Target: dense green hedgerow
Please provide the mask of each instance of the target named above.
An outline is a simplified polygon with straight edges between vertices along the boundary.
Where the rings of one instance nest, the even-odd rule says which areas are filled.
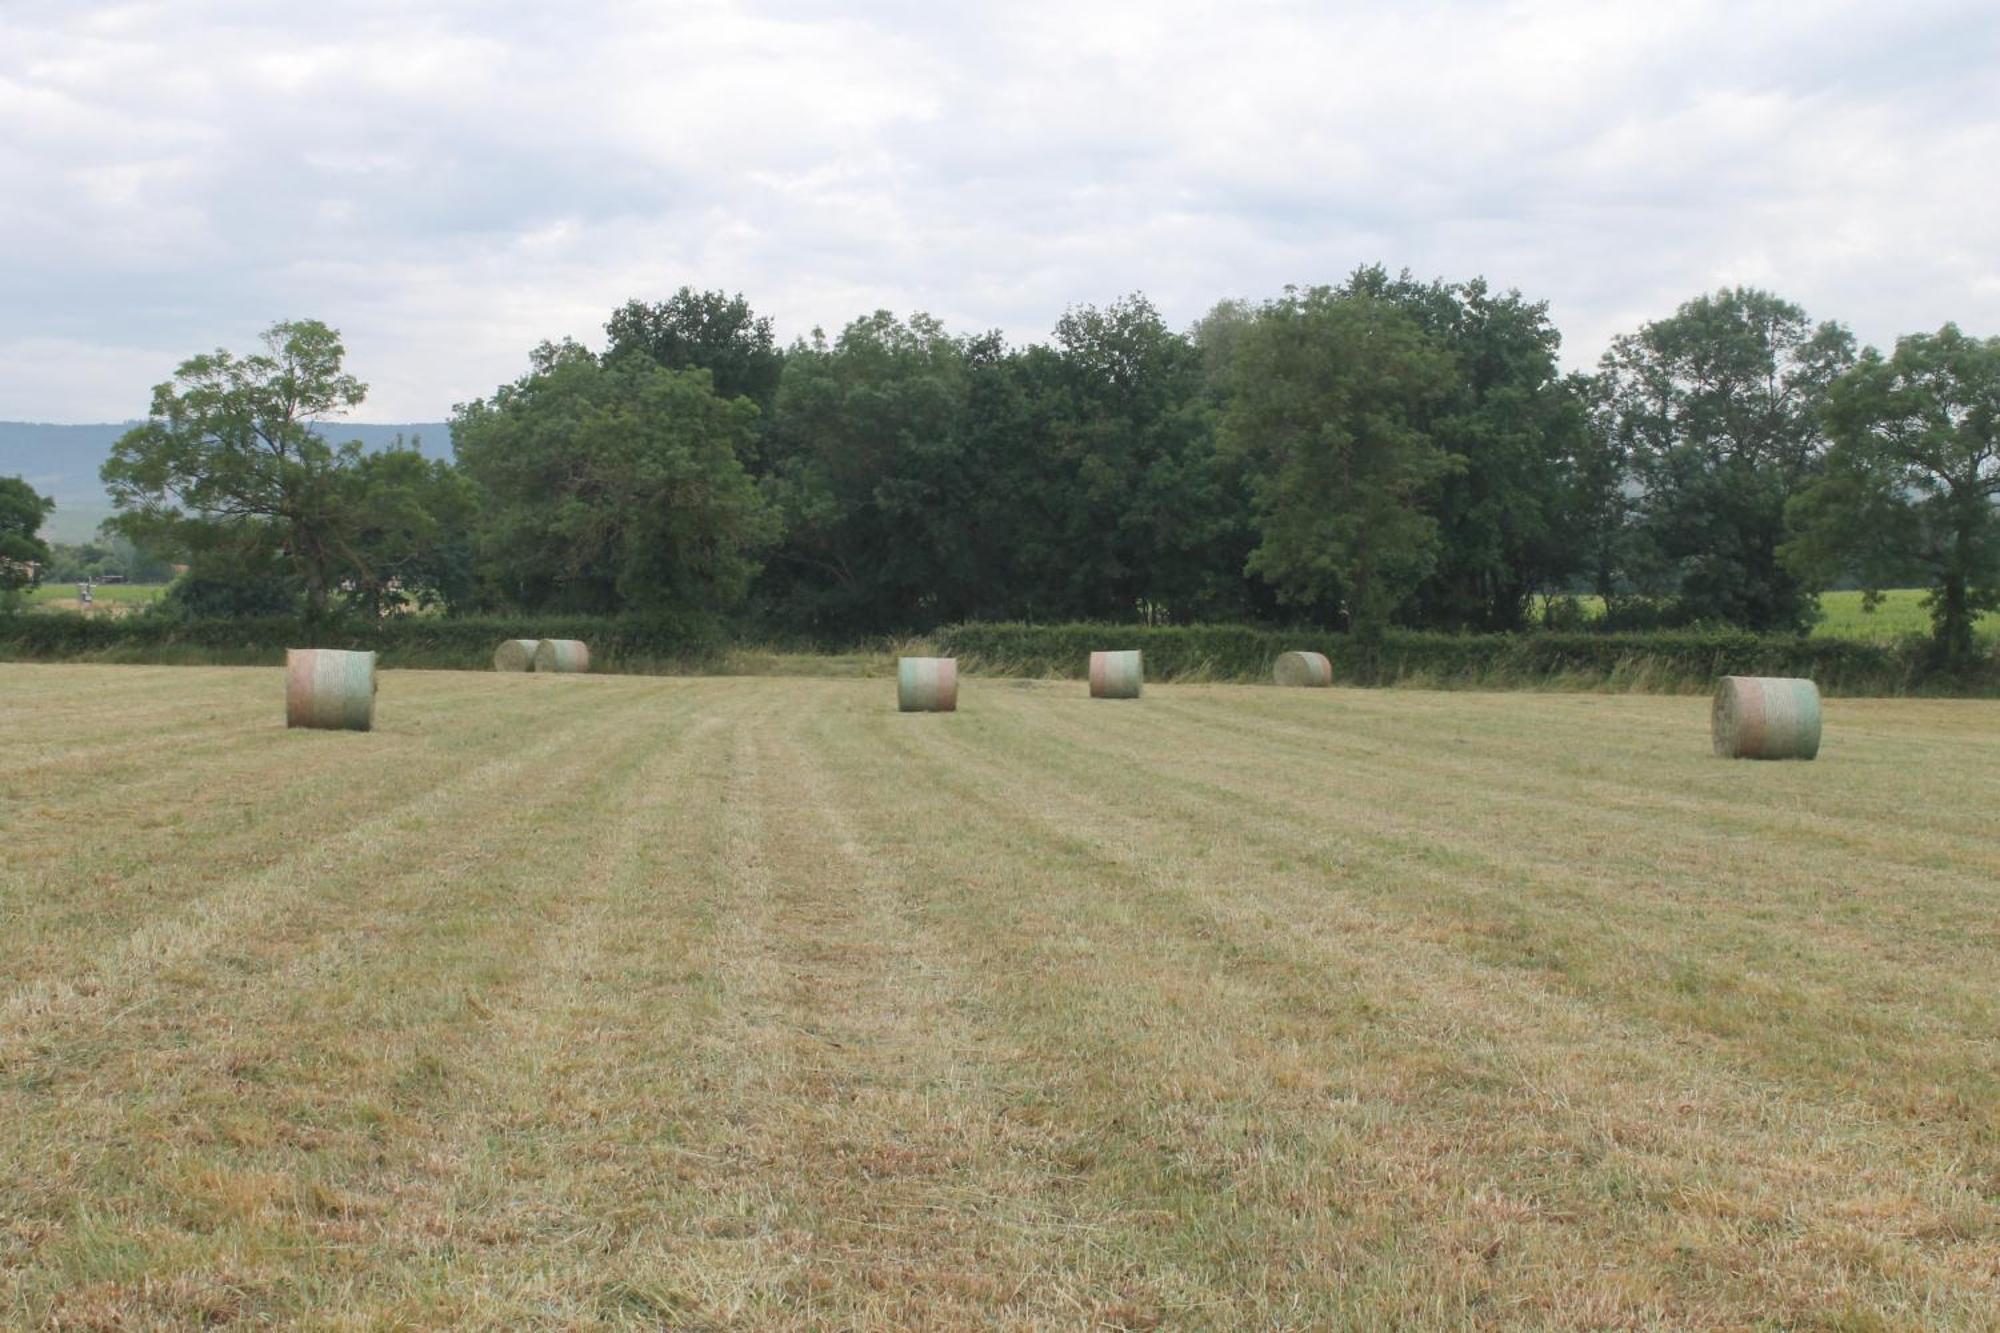
[[[975,623],[945,627],[928,637],[929,650],[962,658],[967,672],[1082,678],[1092,649],[1141,649],[1149,680],[1267,681],[1277,655],[1295,649],[1321,651],[1334,662],[1336,684],[1704,691],[1722,674],[1804,676],[1834,695],[1931,694],[2000,695],[2000,660],[1989,656],[1968,672],[1946,677],[1927,670],[1925,640],[1874,641],[1698,631],[1460,635],[1412,631],[1392,632],[1372,646],[1341,634],[1235,625],[1156,627],[1107,624],[1042,625]],[[286,647],[313,646],[374,649],[386,668],[487,669],[496,645],[510,637],[576,638],[590,644],[594,670],[618,672],[714,669],[730,643],[713,623],[671,618],[558,616],[536,618],[412,616],[312,628],[291,618],[178,621],[147,616],[93,618],[49,613],[0,617],[0,658],[263,665],[280,664]]]
[[[1318,650],[1332,659],[1337,685],[1429,684],[1444,687],[1547,687],[1706,690],[1723,674],[1803,676],[1833,694],[1953,693],[2000,694],[2000,663],[1988,660],[1972,673],[1947,679],[1926,672],[1924,641],[1875,642],[1729,632],[1559,633],[1460,635],[1415,631],[1391,632],[1373,646],[1345,635],[1243,626],[1144,627],[1097,625],[966,624],[945,628],[933,637],[939,651],[964,658],[970,671],[1082,677],[1092,649],[1141,649],[1148,679],[1268,680],[1276,656],[1287,650]]]
[[[385,668],[486,669],[499,642],[511,638],[574,638],[589,642],[597,669],[641,671],[697,663],[718,653],[724,642],[710,624],[673,618],[568,616],[524,617],[401,616],[381,620],[310,625],[288,617],[181,621],[160,617],[87,618],[75,615],[31,614],[0,619],[0,658],[276,665],[288,647],[327,647],[377,651]]]

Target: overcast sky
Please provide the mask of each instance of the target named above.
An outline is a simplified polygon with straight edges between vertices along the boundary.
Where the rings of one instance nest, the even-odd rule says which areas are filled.
[[[339,4],[0,0],[0,418],[91,422],[143,415],[151,387],[197,350],[249,347],[271,321],[316,316],[344,331],[351,368],[373,387],[362,420],[430,420],[520,374],[535,342],[569,334],[599,346],[606,315],[626,298],[662,299],[682,284],[743,292],[786,340],[878,309],[931,311],[956,329],[1043,339],[1063,309],[1143,290],[1179,326],[1224,297],[1262,298],[1375,261],[1453,280],[1478,275],[1550,303],[1572,367],[1593,364],[1609,339],[1718,284],[1764,285],[1877,343],[1953,319],[1975,334],[2000,334],[2000,11],[1993,0],[1826,3],[1193,3],[1017,0],[965,6],[916,0],[556,4],[442,0]]]

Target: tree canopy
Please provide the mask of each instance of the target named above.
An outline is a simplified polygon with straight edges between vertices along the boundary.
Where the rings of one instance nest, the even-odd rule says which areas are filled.
[[[38,535],[42,524],[55,507],[52,501],[41,495],[19,477],[0,478],[0,594],[15,592],[29,583],[31,576],[30,566],[46,565],[51,557],[50,548]]]
[[[1287,602],[1337,604],[1350,629],[1378,635],[1398,607],[1437,566],[1439,521],[1424,501],[1439,481],[1462,466],[1423,429],[1423,421],[1438,410],[1452,383],[1450,357],[1409,314],[1388,298],[1363,291],[1318,287],[1292,292],[1264,307],[1238,338],[1229,378],[1230,400],[1222,425],[1224,443],[1249,471],[1252,508],[1262,536],[1248,563]]]
[[[1974,655],[1974,622],[1980,613],[2000,607],[2000,338],[1971,338],[1949,323],[1936,333],[1904,336],[1887,359],[1872,349],[1831,384],[1826,416],[1833,442],[1822,478],[1794,499],[1789,516],[1797,535],[1785,550],[1790,565],[1802,578],[1820,584],[1851,572],[1873,596],[1886,586],[1917,578],[1929,586],[1936,650],[1944,665],[1960,665]]]
[[[1810,591],[1780,558],[1787,502],[1818,473],[1826,444],[1822,415],[1829,383],[1854,360],[1853,337],[1837,323],[1812,323],[1800,307],[1757,289],[1732,288],[1686,302],[1674,314],[1617,339],[1605,355],[1595,386],[1599,424],[1631,482],[1631,529],[1621,551],[1623,573],[1638,590],[1676,598],[1686,617],[1765,629],[1802,629],[1815,614]]]
[[[119,512],[109,526],[145,546],[185,552],[202,563],[260,563],[269,555],[281,557],[300,581],[312,613],[322,616],[342,574],[367,569],[354,543],[355,518],[348,481],[362,454],[359,444],[333,444],[321,432],[321,424],[360,405],[366,387],[342,369],[345,351],[338,334],[317,320],[276,323],[262,336],[263,352],[240,357],[223,349],[191,358],[154,391],[150,419],[118,440],[101,472]]]
[[[257,354],[208,353],[183,363],[106,465],[119,535],[192,563],[171,604],[218,613],[510,609],[701,616],[776,635],[842,641],[974,619],[1304,623],[1374,635],[1393,624],[1467,631],[1517,630],[1583,613],[1561,594],[1600,593],[1611,625],[1707,623],[1801,632],[1814,620],[1816,590],[1840,582],[1929,581],[1942,658],[1972,652],[1972,619],[1996,597],[1990,344],[1947,329],[1859,356],[1848,331],[1768,292],[1738,287],[1705,294],[1615,340],[1592,374],[1565,373],[1547,305],[1483,281],[1426,280],[1374,266],[1263,302],[1224,300],[1190,329],[1174,329],[1143,294],[1067,309],[1045,339],[1015,345],[997,332],[956,333],[931,315],[876,312],[778,348],[770,321],[738,294],[682,287],[663,301],[630,300],[610,314],[601,350],[567,340],[534,349],[527,374],[454,412],[455,459],[338,442],[331,421],[364,401],[336,332],[311,319],[274,325]]]
[[[530,372],[489,399],[460,406],[452,418],[456,451],[481,516],[476,556],[484,599],[527,609],[715,614],[734,608],[757,570],[757,555],[776,534],[769,507],[744,466],[757,409],[747,399],[718,397],[706,370],[674,371],[646,358],[600,358],[572,341],[538,348]]]
[[[670,370],[702,369],[710,372],[713,391],[722,398],[746,397],[767,413],[775,400],[782,364],[770,318],[757,316],[740,293],[729,297],[718,291],[698,292],[686,285],[665,301],[649,304],[633,299],[614,312],[605,326],[609,339],[608,360],[639,353]]]
[[[1454,465],[1440,473],[1428,503],[1439,527],[1435,564],[1413,593],[1407,614],[1416,621],[1455,629],[1514,630],[1524,626],[1533,594],[1563,585],[1584,563],[1574,532],[1582,497],[1576,470],[1585,446],[1588,420],[1572,384],[1565,382],[1558,365],[1560,338],[1543,303],[1530,303],[1515,292],[1494,293],[1482,279],[1459,284],[1417,281],[1406,272],[1393,280],[1378,266],[1357,271],[1344,290],[1388,302],[1410,316],[1451,362],[1450,379],[1417,423]]]

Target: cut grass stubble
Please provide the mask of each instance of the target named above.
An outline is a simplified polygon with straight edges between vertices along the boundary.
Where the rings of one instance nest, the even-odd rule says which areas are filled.
[[[27,767],[0,780],[0,978],[0,1323],[251,1318],[499,1328],[529,1323],[1324,1325],[1331,1323],[1991,1324],[2000,1248],[1994,806],[2000,709],[1975,703],[1835,701],[1816,765],[1744,766],[1708,758],[1702,700],[1160,687],[1129,707],[1096,706],[1071,684],[983,682],[953,716],[899,717],[884,682],[390,676],[376,734],[286,733],[271,714],[276,672],[0,667],[0,739]]]

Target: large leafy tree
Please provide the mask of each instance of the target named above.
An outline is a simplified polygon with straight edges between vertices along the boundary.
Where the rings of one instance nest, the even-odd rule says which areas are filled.
[[[1687,618],[1717,620],[1762,630],[1802,628],[1815,614],[1811,594],[1780,558],[1786,503],[1817,474],[1826,443],[1821,416],[1830,382],[1854,361],[1854,342],[1844,327],[1810,321],[1802,309],[1767,292],[1737,287],[1690,300],[1672,315],[1617,339],[1603,359],[1597,379],[1597,427],[1608,436],[1606,451],[1629,465],[1635,541],[1629,552],[1627,575],[1644,591],[1672,595]]]
[[[137,583],[166,583],[174,577],[174,565],[152,552],[143,550],[115,532],[100,531],[92,541],[76,544],[51,543],[50,578],[58,582],[69,582],[115,574]]]
[[[776,345],[771,319],[757,316],[740,293],[735,295],[683,286],[667,300],[649,304],[632,299],[615,311],[605,327],[610,339],[606,357],[613,360],[634,353],[646,356],[670,370],[702,369],[710,372],[713,391],[722,398],[746,397],[767,413],[775,400],[784,357]]]
[[[467,604],[473,589],[473,536],[477,515],[477,492],[469,478],[448,460],[425,458],[417,441],[404,444],[400,439],[391,448],[364,455],[348,475],[349,501],[356,518],[351,544],[361,561],[346,590],[354,606],[376,616],[407,606],[430,607]]]
[[[0,597],[16,593],[30,582],[30,565],[47,565],[52,557],[49,547],[38,534],[47,516],[55,507],[52,501],[40,495],[21,478],[0,478]]]
[[[829,635],[927,628],[963,614],[979,576],[973,536],[964,522],[976,480],[961,464],[961,425],[967,387],[966,347],[931,317],[919,313],[904,322],[886,311],[852,322],[832,341],[819,332],[788,349],[775,419],[767,441],[774,461],[768,488],[785,515],[786,536],[764,589],[775,609],[795,627]]]
[[[192,551],[187,571],[174,581],[160,604],[165,611],[199,619],[284,616],[297,612],[301,585],[289,562],[277,550],[248,544],[224,544]]]
[[[1632,554],[1636,541],[1631,525],[1636,503],[1631,484],[1631,467],[1626,448],[1616,433],[1592,424],[1572,440],[1572,449],[1565,462],[1563,508],[1569,520],[1562,541],[1575,572],[1609,608],[1631,587]],[[1565,381],[1572,398],[1589,410],[1599,390],[1597,382],[1586,374],[1573,374]]]
[[[479,563],[493,598],[521,608],[707,614],[725,611],[740,601],[776,528],[772,514],[744,466],[757,408],[745,399],[718,397],[706,370],[673,371],[645,357],[600,358],[572,341],[538,348],[529,374],[487,399],[458,407],[452,425],[459,463],[477,488],[480,504]]]
[[[333,444],[322,434],[322,422],[356,408],[364,399],[366,386],[343,370],[344,348],[337,332],[317,320],[279,322],[262,335],[263,351],[240,357],[223,349],[185,361],[171,380],[155,388],[149,421],[118,439],[101,473],[119,512],[107,525],[151,549],[187,551],[198,565],[263,564],[276,557],[293,572],[314,615],[323,614],[339,580],[367,568],[353,541],[357,523],[349,478],[364,452],[358,443]]]
[[[1234,470],[1218,455],[1203,352],[1189,337],[1168,328],[1148,299],[1136,294],[1101,309],[1087,306],[1069,310],[1057,324],[1047,447],[1033,460],[1045,482],[1045,512],[1059,516],[1050,564],[1037,571],[1043,586],[1058,589],[1065,614],[1125,618],[1137,613],[1181,622],[1233,613],[1242,603],[1243,571],[1252,540]]]
[[[1860,577],[1871,596],[1914,575],[1929,583],[1936,657],[1946,666],[1961,665],[1975,653],[1974,625],[1980,613],[2000,606],[2000,403],[2000,338],[1971,338],[1949,323],[1936,333],[1904,336],[1888,359],[1871,349],[1831,386],[1826,417],[1833,441],[1824,476],[1793,501],[1789,514],[1796,533],[1784,552],[1800,576],[1822,583],[1847,573]]]
[[[1382,297],[1315,286],[1270,303],[1237,335],[1222,439],[1246,463],[1259,540],[1248,565],[1290,602],[1338,601],[1352,630],[1375,636],[1436,566],[1440,530],[1425,502],[1441,479],[1459,465],[1421,428],[1453,384],[1451,360],[1409,315]]]
[[[1526,301],[1518,292],[1494,293],[1482,278],[1459,284],[1417,282],[1406,272],[1393,280],[1380,266],[1357,271],[1343,290],[1388,301],[1412,317],[1452,359],[1451,386],[1431,405],[1422,424],[1432,441],[1458,464],[1440,474],[1428,505],[1438,524],[1437,563],[1413,596],[1409,614],[1425,623],[1462,629],[1511,630],[1523,627],[1533,593],[1548,590],[1582,568],[1584,552],[1575,532],[1592,493],[1587,475],[1585,403],[1557,366],[1561,337],[1549,319],[1546,304]]]
[[[962,489],[957,526],[964,542],[953,613],[973,620],[1042,619],[1067,615],[1048,574],[1060,564],[1063,501],[1069,499],[1051,472],[1048,447],[1049,423],[1057,393],[1053,354],[1045,347],[1013,348],[996,332],[963,340],[965,385],[958,413],[954,459]]]
[[[1242,613],[1250,533],[1234,466],[1218,457],[1202,353],[1188,338],[1169,329],[1143,296],[1101,307],[1076,307],[1060,320],[1053,343],[1010,349],[996,333],[957,338],[925,315],[903,321],[885,313],[852,323],[833,341],[819,335],[791,347],[767,444],[774,462],[769,485],[787,512],[787,538],[765,579],[768,607],[786,624],[820,633],[922,629],[957,618],[1195,618]]]

